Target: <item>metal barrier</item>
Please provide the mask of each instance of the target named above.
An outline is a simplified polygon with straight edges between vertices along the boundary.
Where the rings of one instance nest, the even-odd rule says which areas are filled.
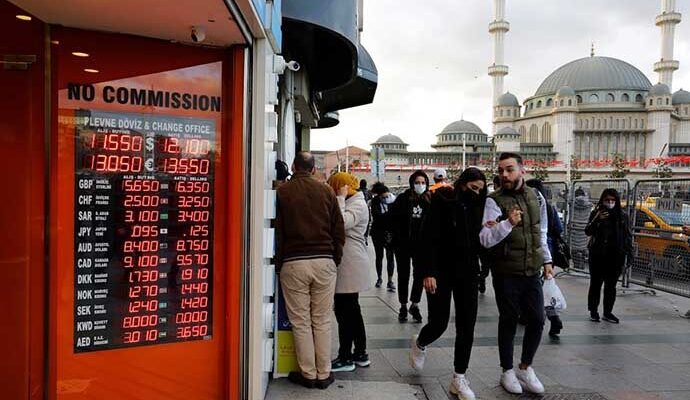
[[[635,256],[630,265],[629,274],[630,282],[690,298],[690,246],[687,235],[682,234],[682,227],[690,224],[690,179],[656,179],[654,180],[641,180],[636,183],[633,191],[632,224],[635,248]]]
[[[628,198],[631,193],[629,180],[624,179],[610,179],[606,180],[577,180],[572,182],[572,190],[569,197],[569,217],[567,221],[566,240],[570,247],[572,258],[572,269],[578,272],[589,273],[589,256],[587,243],[589,239],[585,233],[585,229],[591,212],[598,202],[602,192],[607,188],[614,188],[620,193],[622,204],[627,204]]]
[[[568,218],[569,209],[568,204],[568,186],[566,182],[558,181],[549,182],[548,181],[543,182],[546,194],[546,199],[550,204],[556,208],[559,217],[564,230],[563,234],[566,235],[566,222]]]

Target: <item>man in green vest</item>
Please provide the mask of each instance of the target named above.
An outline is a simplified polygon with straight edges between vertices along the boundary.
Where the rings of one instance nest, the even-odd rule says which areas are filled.
[[[540,193],[525,185],[524,175],[525,171],[520,154],[502,153],[499,158],[498,173],[501,179],[501,188],[491,193],[486,201],[483,219],[484,226],[480,233],[480,243],[488,250],[497,305],[499,312],[498,343],[501,366],[503,370],[500,381],[505,390],[514,394],[520,394],[524,391],[540,394],[545,390],[531,366],[540,342],[545,318],[543,296],[540,274],[554,275],[547,243],[547,233],[548,225],[546,203]],[[518,320],[521,316],[526,322],[521,359],[518,370],[513,370],[513,346]]]

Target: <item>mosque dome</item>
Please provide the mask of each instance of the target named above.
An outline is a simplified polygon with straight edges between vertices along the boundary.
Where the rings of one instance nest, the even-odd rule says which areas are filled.
[[[690,104],[690,92],[686,91],[681,88],[681,89],[675,92],[672,97],[672,103],[673,105],[680,104]]]
[[[649,90],[652,86],[649,80],[639,69],[628,63],[615,58],[599,56],[591,56],[572,61],[558,68],[545,79],[538,88],[534,97],[543,96],[556,93],[556,91],[564,86],[568,86],[575,91],[596,90]]]
[[[574,96],[575,96],[575,91],[569,86],[562,86],[557,92],[557,96],[563,97]]]
[[[475,124],[469,121],[466,121],[461,119],[461,120],[453,122],[446,126],[439,135],[451,133],[476,133],[483,134],[480,128]]]
[[[405,144],[402,139],[395,135],[391,134],[387,134],[385,135],[380,137],[376,140],[375,144]]]
[[[671,95],[671,93],[669,88],[666,84],[660,83],[656,83],[650,90],[648,94],[650,96],[658,96]]]
[[[507,92],[503,94],[497,99],[497,105],[500,106],[507,106],[518,107],[519,103],[517,97],[511,93]]]

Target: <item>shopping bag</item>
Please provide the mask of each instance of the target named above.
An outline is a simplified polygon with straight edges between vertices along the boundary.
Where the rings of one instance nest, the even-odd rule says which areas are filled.
[[[543,289],[544,303],[545,307],[553,307],[554,310],[561,311],[566,309],[567,305],[565,298],[562,293],[560,289],[557,285],[553,277],[550,277],[544,280]]]

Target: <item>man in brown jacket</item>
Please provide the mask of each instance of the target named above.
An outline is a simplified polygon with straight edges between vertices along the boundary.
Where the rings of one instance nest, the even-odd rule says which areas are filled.
[[[290,181],[280,186],[277,191],[276,244],[276,265],[280,272],[280,281],[283,291],[287,313],[292,326],[297,360],[301,372],[291,372],[288,378],[293,382],[311,388],[326,389],[333,381],[330,358],[331,352],[331,325],[330,314],[332,310],[337,273],[336,266],[340,263],[345,239],[343,220],[335,194],[331,188],[313,178],[315,170],[314,158],[309,152],[298,152],[292,167],[294,172]]]

